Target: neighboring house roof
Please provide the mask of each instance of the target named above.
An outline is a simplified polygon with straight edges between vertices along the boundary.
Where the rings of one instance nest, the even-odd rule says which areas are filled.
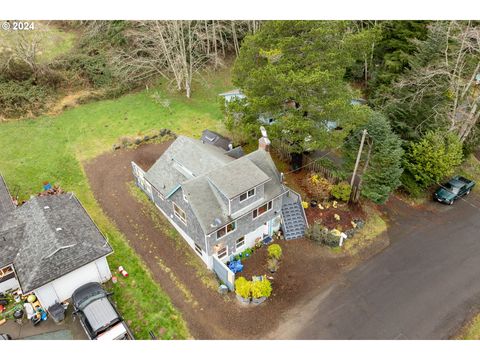
[[[232,141],[228,138],[221,135],[213,131],[207,129],[202,132],[201,141],[201,142],[219,147],[227,151],[231,150],[232,148]]]
[[[15,209],[15,205],[13,204],[12,199],[5,182],[2,176],[0,174],[0,220],[8,213],[14,210]]]
[[[241,146],[237,146],[239,147],[233,148],[233,149],[226,152],[225,154],[233,158],[237,159],[245,155],[243,148]]]
[[[0,223],[0,265],[13,264],[16,272],[17,278],[24,293],[27,293],[102,257],[110,254],[113,250],[80,203],[73,194],[61,194],[33,198],[7,215],[6,219]]]
[[[256,186],[264,184],[265,191],[262,202],[268,202],[285,191],[279,173],[269,153],[263,150],[257,150],[249,154],[238,158],[229,156],[227,152],[215,146],[204,144],[200,141],[180,136],[165,152],[145,175],[146,179],[164,195],[171,194],[181,187],[203,231],[207,234],[231,221],[227,204],[222,200],[222,196],[231,199]],[[236,150],[236,155],[244,154],[242,149]],[[180,168],[178,164],[182,164],[185,169]]]
[[[229,96],[240,96],[245,97],[245,96],[240,89],[235,89],[219,94],[219,96],[224,96],[222,97]]]

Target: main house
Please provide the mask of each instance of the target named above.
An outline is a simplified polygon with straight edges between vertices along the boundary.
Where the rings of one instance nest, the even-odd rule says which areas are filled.
[[[77,288],[89,282],[105,282],[112,277],[106,258],[113,250],[73,193],[33,197],[18,208],[13,202],[3,179],[0,175],[0,292],[21,289],[23,294],[34,293],[44,308],[48,309],[51,305],[67,300]]]
[[[143,190],[201,258],[210,269],[214,269],[215,259],[225,262],[237,254],[281,229],[287,240],[303,237],[307,224],[299,195],[283,184],[283,175],[277,169],[269,153],[270,141],[265,134],[259,139],[259,149],[244,156],[240,148],[216,146],[210,142],[179,136],[147,172],[132,162],[134,176],[138,186]]]

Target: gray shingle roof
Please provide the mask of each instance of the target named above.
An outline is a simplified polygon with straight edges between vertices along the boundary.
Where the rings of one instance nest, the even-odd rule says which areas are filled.
[[[29,292],[112,252],[112,249],[78,200],[71,194],[62,194],[49,196],[32,198],[23,205],[17,208],[7,216],[6,220],[0,224],[0,234],[6,235],[5,244],[0,240],[0,263],[13,263],[23,292]]]
[[[269,180],[269,177],[247,157],[242,157],[208,173],[208,177],[213,183],[227,198],[231,199],[250,189],[263,183]]]
[[[237,146],[239,147],[233,148],[233,149],[226,152],[225,154],[236,159],[237,159],[245,155],[245,154],[242,147],[241,146]]]
[[[262,201],[268,201],[282,194],[284,187],[280,179],[280,175],[269,153],[263,150],[258,150],[238,158],[228,156],[228,152],[217,147],[184,136],[180,136],[163,154],[146,174],[145,178],[165,196],[181,187],[188,200],[192,209],[204,232],[209,233],[232,220],[228,214],[227,204],[221,199],[221,194],[228,198],[232,198],[254,187],[264,183],[265,192]],[[211,226],[215,219],[219,219],[220,223],[215,228]],[[241,149],[237,154],[243,153]]]
[[[167,195],[180,184],[194,177],[204,174],[215,168],[220,167],[229,162],[235,159],[225,155],[225,151],[217,147],[205,144],[200,141],[183,136],[179,136],[145,174],[145,178],[163,195]]]
[[[16,208],[15,207],[12,201],[11,196],[6,185],[2,176],[0,174],[0,222],[3,216],[4,217],[5,217],[7,213],[12,211]]]
[[[224,202],[220,199],[217,191],[211,185],[206,176],[198,177],[182,184],[182,188],[187,196],[192,209],[195,214],[200,225],[205,233],[209,233],[219,226],[219,224],[212,226],[214,220],[219,219],[222,225],[231,221],[228,216],[228,210]]]

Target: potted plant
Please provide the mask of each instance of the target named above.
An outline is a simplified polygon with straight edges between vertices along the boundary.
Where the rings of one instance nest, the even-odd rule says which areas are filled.
[[[265,276],[261,279],[263,280],[254,281],[251,285],[252,303],[257,305],[262,303],[271,295],[272,289],[271,283]]]
[[[252,282],[247,280],[243,277],[239,277],[239,278],[235,280],[235,290],[237,299],[242,303],[247,304],[251,303],[251,294]]]
[[[267,261],[267,266],[268,270],[272,273],[275,273],[278,269],[279,263],[278,265],[278,260],[274,258],[269,258]]]

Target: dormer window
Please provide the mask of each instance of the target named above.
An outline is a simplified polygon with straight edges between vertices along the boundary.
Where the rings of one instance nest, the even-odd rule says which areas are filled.
[[[255,194],[255,189],[256,188],[252,189],[240,195],[240,202],[247,200],[249,198],[254,196]]]

